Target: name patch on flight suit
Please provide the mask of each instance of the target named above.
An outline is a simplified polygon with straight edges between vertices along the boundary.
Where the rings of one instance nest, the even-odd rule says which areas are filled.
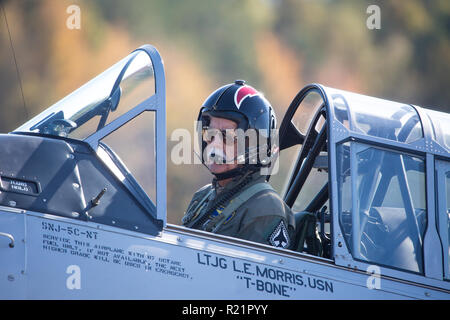
[[[269,243],[273,246],[278,247],[285,248],[289,247],[290,243],[290,238],[285,224],[283,220],[280,221],[280,222],[273,232],[270,236],[269,239]]]

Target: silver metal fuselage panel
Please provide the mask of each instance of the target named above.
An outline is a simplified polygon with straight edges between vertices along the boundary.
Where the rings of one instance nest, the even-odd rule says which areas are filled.
[[[17,211],[2,207],[0,211],[0,225],[10,231],[16,243],[13,248],[8,247],[6,238],[1,238],[0,256],[7,265],[0,275],[0,299],[249,299],[448,299],[449,295],[443,290],[382,277],[377,279],[365,270],[356,270],[335,266],[332,261],[272,247],[169,225],[156,237],[108,226],[32,212]],[[371,287],[372,281],[379,281],[379,289]]]

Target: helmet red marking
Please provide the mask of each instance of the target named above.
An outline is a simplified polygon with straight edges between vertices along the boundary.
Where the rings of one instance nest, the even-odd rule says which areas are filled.
[[[241,87],[235,92],[234,101],[236,106],[239,110],[241,104],[246,97],[250,97],[254,96],[259,95],[259,92],[253,88],[249,86],[246,85]]]

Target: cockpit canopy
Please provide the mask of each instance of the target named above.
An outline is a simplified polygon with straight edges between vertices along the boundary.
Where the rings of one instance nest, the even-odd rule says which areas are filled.
[[[149,56],[145,51],[139,50],[132,53],[84,85],[26,123],[15,130],[15,132],[28,132],[65,137],[83,140],[95,133],[151,96],[155,93],[155,83],[153,65]]]
[[[62,139],[75,145],[89,145],[97,158],[155,219],[166,223],[166,205],[165,192],[166,188],[165,93],[165,78],[162,60],[157,50],[148,44],[137,49],[105,71],[12,132],[14,134]]]
[[[450,171],[450,115],[414,106],[312,84],[301,90],[289,108],[280,128],[280,149],[288,149],[297,145],[303,146],[290,172],[290,179],[285,188],[284,200],[297,212],[317,212],[320,222],[320,231],[322,243],[326,244],[332,232],[334,256],[337,260],[350,254],[354,261],[366,262],[421,274],[425,273],[425,233],[434,234],[426,247],[438,250],[432,254],[438,255],[441,247],[437,234],[450,245],[448,225],[450,216],[449,195]],[[447,249],[443,253],[446,279],[450,276],[450,256]],[[429,265],[427,271],[430,275],[439,272]],[[350,258],[343,258],[342,264],[347,265]],[[434,194],[441,194],[436,205]],[[331,214],[334,224],[329,225]],[[441,174],[435,176],[434,169]],[[332,208],[328,216],[327,208]],[[439,217],[436,225],[435,216]]]
[[[417,141],[424,138],[424,126],[430,131],[432,140],[436,145],[437,151],[445,154],[450,151],[450,114],[400,103],[327,87],[321,86],[325,92],[330,106],[330,113],[333,117],[333,125],[338,123],[346,129],[341,132],[351,132],[356,134],[381,138],[403,143],[421,145]],[[301,110],[297,110],[290,121],[301,135],[306,135],[310,124],[316,114],[324,105],[324,100],[318,90],[310,90],[302,101]],[[319,127],[323,122],[318,123]],[[428,123],[423,124],[424,120]]]

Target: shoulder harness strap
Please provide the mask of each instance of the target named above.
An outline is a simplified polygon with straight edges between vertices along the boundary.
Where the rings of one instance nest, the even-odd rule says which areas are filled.
[[[182,218],[182,221],[185,226],[190,227],[197,217],[199,212],[203,207],[205,205],[206,201],[214,190],[215,189],[211,187],[209,191],[206,194],[197,204],[192,210],[190,210],[186,216]]]
[[[205,223],[203,230],[211,232],[216,232],[222,225],[231,215],[235,210],[239,208],[242,204],[248,200],[253,196],[259,192],[265,190],[274,190],[269,183],[263,182],[259,182],[249,187],[232,199],[222,212],[222,213],[210,220]]]

